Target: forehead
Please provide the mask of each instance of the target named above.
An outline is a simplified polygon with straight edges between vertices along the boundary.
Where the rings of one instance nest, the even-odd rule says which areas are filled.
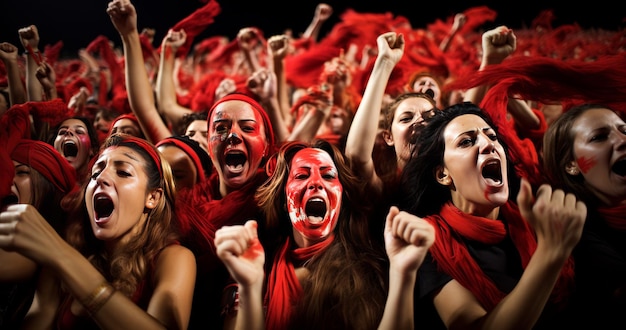
[[[580,114],[577,119],[573,123],[573,128],[575,132],[578,128],[585,129],[591,126],[599,126],[597,125],[606,126],[612,126],[615,124],[623,123],[623,120],[615,113],[609,109],[603,108],[592,108]]]
[[[211,115],[211,120],[212,122],[226,119],[231,120],[254,120],[262,124],[261,116],[251,105],[246,102],[238,100],[232,100],[223,102],[216,106],[216,107]]]
[[[421,97],[409,97],[399,103],[396,109],[395,113],[410,112],[420,112],[420,113],[428,111],[434,108],[433,104],[425,98]]]
[[[125,127],[132,126],[137,127],[137,126],[134,121],[131,120],[126,118],[122,118],[124,119],[119,119],[119,120],[115,122],[114,127]]]
[[[85,123],[81,120],[77,119],[68,119],[64,121],[63,121],[60,127],[77,127],[77,126],[86,128],[86,127]]]
[[[293,157],[292,162],[293,168],[304,167],[312,167],[316,166],[323,167],[335,167],[334,163],[330,155],[325,151],[320,149],[314,148],[306,148],[297,152]]]
[[[143,159],[141,155],[137,152],[129,147],[123,146],[114,146],[104,149],[98,158],[98,161],[111,158],[120,160],[122,157],[124,161],[135,163],[137,163]]]
[[[487,128],[491,128],[481,117],[471,114],[466,114],[457,117],[450,121],[446,127],[444,131],[444,136],[446,140],[449,138],[453,139],[459,135],[466,132],[471,131],[475,131],[477,130],[482,131]]]
[[[206,130],[207,126],[207,121],[205,120],[194,120],[188,125],[187,130]]]

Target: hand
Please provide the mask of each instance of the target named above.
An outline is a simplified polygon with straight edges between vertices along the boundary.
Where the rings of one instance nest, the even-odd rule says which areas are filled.
[[[435,241],[435,232],[433,226],[423,219],[409,213],[401,211],[396,207],[392,206],[386,218],[384,233],[385,245],[386,251],[389,258],[391,267],[403,273],[415,272],[421,265],[429,249]]]
[[[324,3],[321,3],[317,5],[316,10],[314,16],[314,18],[322,22],[326,21],[331,16],[333,12],[333,8],[329,5]]]
[[[223,261],[233,278],[241,285],[263,284],[264,272],[265,252],[258,238],[257,229],[258,226],[256,220],[249,220],[242,226],[224,226],[216,231],[214,240],[218,257]]]
[[[0,44],[0,60],[1,60],[6,63],[6,62],[10,61],[12,62],[16,62],[18,57],[18,48],[12,44],[7,42],[3,42],[1,43]]]
[[[239,30],[237,36],[237,40],[239,45],[242,50],[250,51],[261,42],[261,32],[257,28],[251,27],[247,27]]]
[[[272,36],[267,40],[268,46],[268,52],[273,58],[278,59],[283,59],[287,55],[289,48],[289,37],[285,34],[281,34],[283,35],[278,35]]]
[[[167,46],[171,47],[173,53],[175,53],[179,48],[185,44],[186,40],[186,32],[182,29],[178,31],[173,31],[175,30],[170,29],[165,37],[163,41],[163,46]]]
[[[134,5],[127,0],[114,0],[109,3],[106,11],[110,18],[114,26],[118,32],[121,36],[125,36],[137,31],[137,14]]]
[[[13,252],[17,252],[27,257],[40,264],[49,265],[60,258],[53,253],[60,252],[60,246],[68,244],[65,242],[42,216],[35,207],[29,204],[16,204],[8,206],[6,210],[0,213],[0,248]]]
[[[277,81],[275,73],[269,70],[262,68],[253,73],[247,80],[247,85],[248,89],[256,95],[262,100],[266,100],[275,97],[277,93]]]
[[[39,42],[40,40],[38,30],[35,25],[31,25],[18,30],[19,37],[22,44],[25,49],[30,52],[38,49]]]
[[[400,61],[403,55],[404,50],[405,46],[405,42],[404,38],[402,34],[398,34],[394,32],[388,32],[380,35],[377,39],[378,52],[377,59],[384,60],[388,60],[392,62],[394,66]]]
[[[38,66],[35,74],[37,79],[38,79],[45,91],[49,91],[57,87],[55,85],[56,79],[56,75],[51,65],[44,61]]]
[[[498,64],[515,51],[516,47],[516,37],[512,30],[503,25],[485,32],[482,36],[483,62],[485,65],[494,64]]]
[[[546,184],[541,185],[537,191],[535,199],[533,198],[530,184],[526,179],[522,179],[521,184],[520,191],[517,197],[517,202],[522,216],[535,230],[537,237],[538,245],[545,244],[547,250],[558,253],[561,258],[567,258],[580,239],[587,212],[586,206],[582,201],[577,200],[576,196],[570,193],[565,193],[561,189],[553,190],[551,186]]]

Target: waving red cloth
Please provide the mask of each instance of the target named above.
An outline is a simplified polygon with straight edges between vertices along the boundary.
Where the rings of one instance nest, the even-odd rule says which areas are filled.
[[[266,329],[287,329],[291,316],[291,308],[296,304],[302,293],[302,289],[295,273],[294,263],[299,265],[325,250],[334,240],[334,236],[329,236],[326,240],[305,248],[297,248],[290,250],[294,243],[290,239],[285,242],[274,259],[272,269],[268,278],[268,285],[265,298],[267,308],[266,323]]]
[[[604,219],[608,226],[614,229],[621,231],[626,231],[626,205],[620,205],[613,207],[602,207],[598,208],[599,212]]]
[[[450,202],[442,207],[440,214],[424,218],[434,226],[436,234],[436,241],[429,250],[441,270],[451,276],[472,293],[486,310],[491,310],[507,295],[496,287],[470,255],[464,243],[455,237],[461,237],[486,244],[496,244],[502,241],[507,235],[506,227],[502,221],[483,218],[463,213]],[[516,205],[509,201],[500,209],[507,222],[510,236],[520,255],[523,268],[527,266],[530,259],[536,248],[536,240],[532,230],[521,216]],[[573,261],[571,256],[563,268],[560,277],[553,291],[552,299],[559,303],[564,301],[573,282]]]
[[[210,0],[203,6],[195,11],[172,27],[172,29],[177,31],[183,29],[185,30],[187,36],[185,44],[178,49],[176,55],[177,57],[186,56],[190,49],[195,37],[199,34],[209,25],[214,22],[214,17],[218,15],[221,11],[221,8],[218,2],[214,0]]]

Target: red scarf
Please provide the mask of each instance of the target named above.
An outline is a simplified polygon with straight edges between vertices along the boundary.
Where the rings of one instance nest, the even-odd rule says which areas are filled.
[[[496,287],[492,280],[485,275],[483,271],[470,255],[464,243],[458,237],[476,241],[486,244],[496,244],[505,239],[507,232],[503,222],[499,220],[492,220],[463,213],[450,202],[442,207],[439,215],[430,216],[425,218],[435,227],[436,239],[430,251],[440,270],[448,274],[470,291],[487,310],[491,310],[507,295]],[[501,211],[508,224],[509,234],[520,255],[523,268],[527,266],[529,261],[537,246],[534,234],[526,221],[522,218],[516,205],[510,201],[501,207]],[[553,291],[553,299],[557,302],[561,302],[566,294],[569,287],[573,282],[573,262],[571,256],[564,266],[559,279]]]
[[[599,207],[598,210],[602,217],[609,227],[621,231],[626,231],[626,205],[620,205],[613,207]]]
[[[291,316],[292,306],[296,305],[302,293],[302,289],[295,272],[294,263],[300,264],[325,250],[331,243],[335,237],[330,235],[327,239],[311,246],[303,248],[297,248],[291,251],[292,239],[287,240],[278,252],[274,260],[268,281],[268,285],[265,298],[267,307],[266,324],[266,329],[287,329]]]

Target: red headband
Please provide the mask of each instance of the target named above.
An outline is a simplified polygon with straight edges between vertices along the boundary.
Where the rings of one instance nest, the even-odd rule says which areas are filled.
[[[251,105],[262,116],[265,126],[266,134],[271,148],[275,145],[274,134],[270,119],[264,108],[255,100],[249,96],[243,94],[237,93],[231,93],[221,98],[215,102],[211,108],[208,113],[208,118],[210,119],[213,112],[218,105],[224,102],[232,100],[237,100],[245,102]]]
[[[158,142],[156,145],[157,148],[162,145],[167,145],[172,144],[178,147],[184,151],[192,160],[196,168],[197,172],[197,182],[201,182],[205,176],[204,171],[202,164],[198,155],[193,148],[184,142],[175,138],[169,137]]]
[[[74,189],[76,184],[76,171],[59,152],[50,145],[41,141],[23,139],[20,140],[11,154],[11,158],[16,161],[29,166],[36,170],[56,187],[61,193],[68,193]]]

